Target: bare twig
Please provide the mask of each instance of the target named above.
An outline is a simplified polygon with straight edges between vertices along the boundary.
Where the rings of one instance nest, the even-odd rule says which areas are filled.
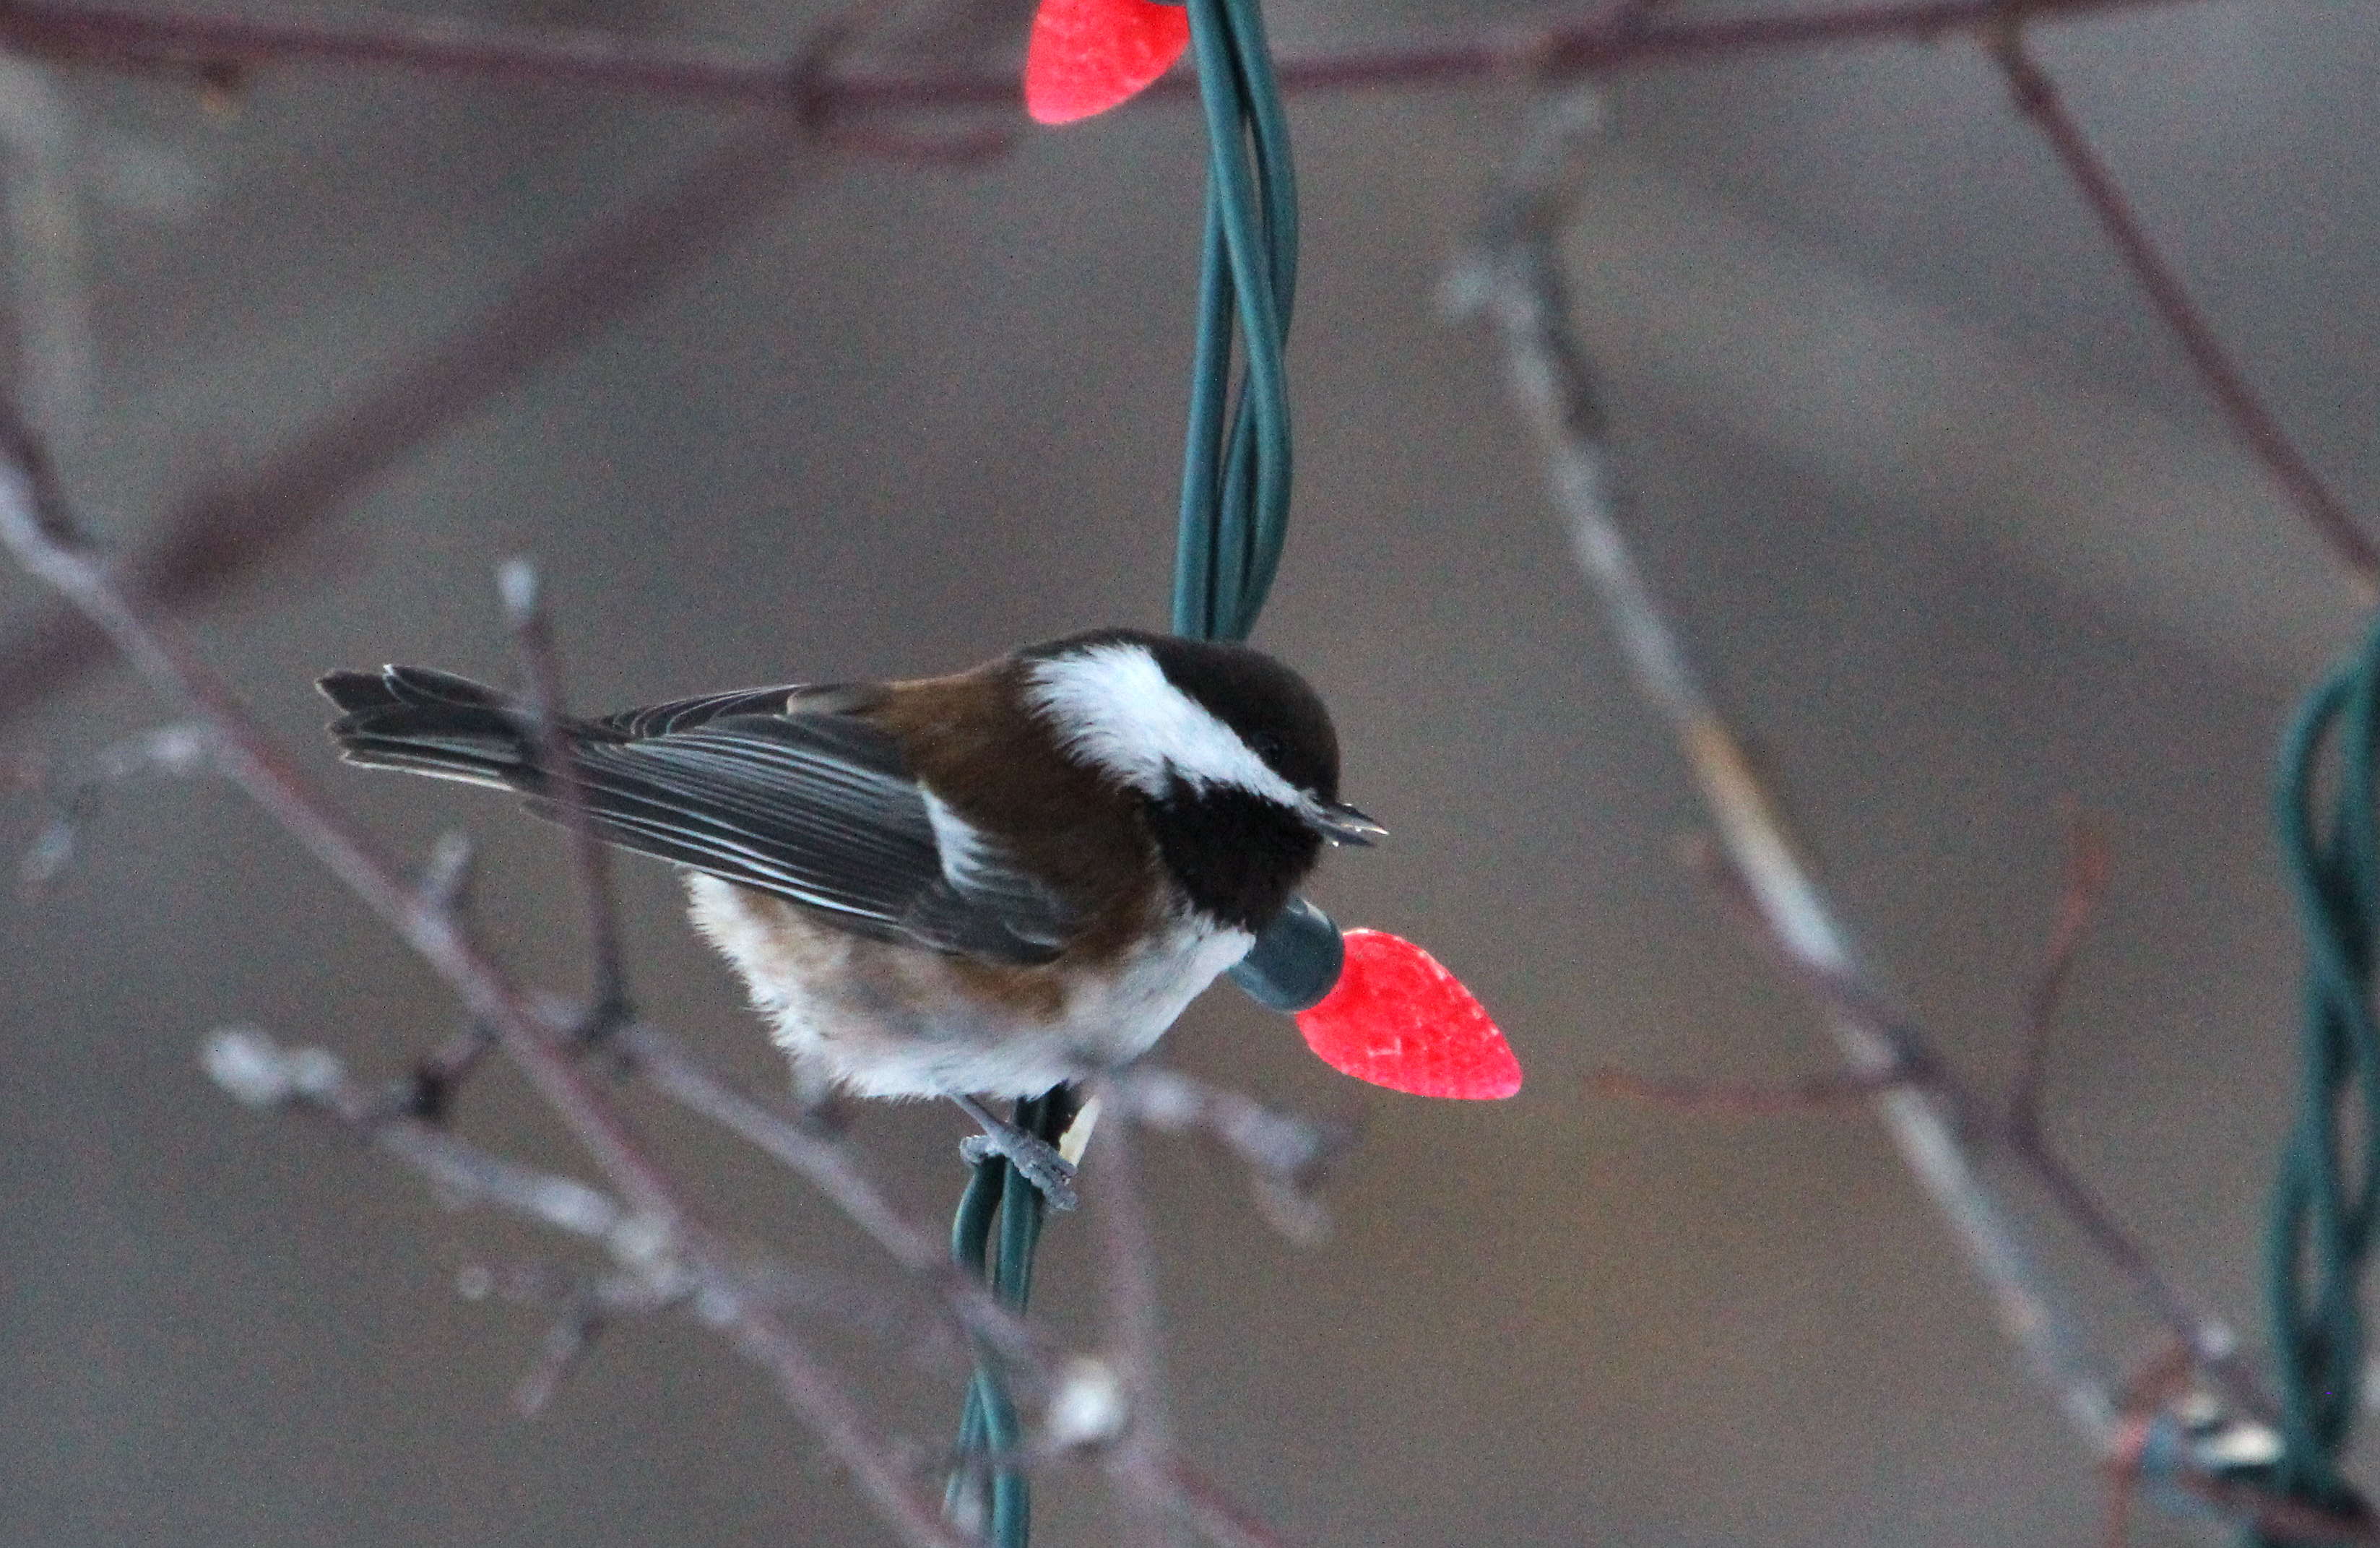
[[[177,609],[215,594],[312,527],[389,467],[553,358],[589,340],[622,315],[650,299],[708,250],[791,190],[820,160],[805,144],[811,131],[795,115],[782,111],[734,130],[720,146],[648,197],[607,216],[568,250],[541,264],[440,343],[357,393],[231,483],[199,491],[177,506],[160,536],[125,574],[128,592]],[[103,656],[103,638],[68,608],[61,607],[0,642],[0,722],[74,681]]]
[[[979,1282],[953,1269],[941,1238],[920,1230],[894,1211],[838,1140],[783,1111],[736,1090],[693,1061],[669,1033],[638,1019],[616,1030],[612,1043],[662,1093],[735,1133],[806,1177],[896,1261],[939,1293],[970,1333],[989,1343],[1028,1393],[1041,1396],[1051,1412],[1043,1424],[1044,1432],[1079,1432],[1054,1411],[1082,1389],[1078,1359],[1065,1356],[1044,1335],[999,1303]],[[1128,1454],[1120,1467],[1149,1469],[1173,1510],[1221,1548],[1282,1548],[1284,1539],[1189,1462],[1168,1447],[1146,1457]],[[548,1003],[544,1015],[555,1026],[576,1026],[578,1015]]]
[[[95,402],[94,360],[85,272],[84,207],[87,177],[86,158],[75,113],[44,67],[18,58],[0,57],[0,147],[5,147],[7,177],[0,199],[6,219],[7,259],[13,291],[18,376],[26,413],[51,446],[67,446],[81,436]]]
[[[535,567],[527,560],[516,558],[500,568],[499,586],[526,685],[526,697],[540,745],[538,761],[550,779],[555,805],[565,826],[586,919],[592,979],[588,1024],[581,1031],[582,1041],[597,1042],[628,1013],[625,968],[608,851],[596,835],[587,804],[583,781],[564,729],[565,713],[558,652]]]
[[[1759,1117],[1849,1108],[1897,1084],[1923,1080],[1944,1086],[1923,1054],[1923,1044],[1864,984],[1839,977],[1816,978],[1806,960],[1779,951],[1779,965],[1806,981],[1815,994],[1848,1001],[1858,1017],[1888,1026],[1900,1051],[1896,1067],[1872,1072],[1835,1072],[1780,1085],[1644,1076],[1612,1065],[1598,1066],[1588,1076],[1588,1089],[1597,1094],[1709,1116]],[[2109,860],[2105,837],[2077,811],[2069,812],[2065,881],[2042,969],[2028,994],[2021,1028],[2024,1042],[2019,1073],[2004,1118],[1991,1127],[1997,1137],[2037,1146],[2039,1103],[2053,1016],[2088,925],[2108,881]],[[1682,846],[1686,861],[1716,885],[1723,900],[1755,936],[1776,945],[1756,894],[1726,854],[1699,837]],[[1961,1126],[1973,1127],[1974,1102],[1953,1083],[1945,1092],[1959,1106]]]
[[[2123,1417],[2107,1381],[2086,1363],[2066,1314],[2020,1246],[2006,1205],[1981,1177],[1961,1136],[1997,1134],[2046,1188],[2057,1205],[2233,1400],[2259,1418],[2273,1411],[2224,1325],[2193,1310],[2089,1188],[2034,1137],[2000,1123],[1952,1077],[1916,1031],[1871,985],[1738,739],[1718,715],[1679,638],[1637,569],[1621,523],[1622,499],[1594,373],[1572,333],[1557,248],[1570,162],[1600,116],[1592,102],[1574,97],[1550,104],[1520,160],[1488,231],[1488,251],[1462,287],[1492,314],[1503,336],[1516,396],[1547,451],[1558,504],[1572,526],[1574,546],[1649,701],[1671,722],[1718,825],[1735,890],[1756,914],[1763,933],[1827,1010],[1854,1078],[1895,1078],[1875,1098],[1880,1115],[1991,1293],[2005,1333],[2053,1391],[2095,1456],[2120,1457],[2126,1443]],[[2184,1469],[2170,1475],[2177,1485],[2269,1533],[2308,1542],[2380,1541],[2372,1523],[2311,1509],[2233,1480]]]
[[[1287,1548],[1286,1542],[1264,1521],[1240,1505],[1209,1478],[1177,1457],[1160,1459],[1163,1482],[1171,1489],[1176,1507],[1202,1535],[1220,1548]]]
[[[2049,1147],[2038,1129],[1981,1100],[1935,1054],[1923,1034],[1861,977],[1822,970],[1794,952],[1770,923],[1751,886],[1723,852],[1704,844],[1688,847],[1688,859],[1711,879],[1733,913],[1815,1001],[1844,1020],[1864,1026],[1893,1053],[1894,1064],[1849,1076],[1846,1083],[1879,1093],[1900,1087],[1922,1088],[1939,1103],[1956,1135],[1999,1146],[2030,1172],[2063,1214],[2234,1402],[2250,1414],[2267,1420],[2275,1410],[2268,1394],[2240,1355],[2236,1337],[2228,1325],[2197,1310],[2150,1258],[2096,1192]],[[1723,1107],[1730,1094],[1747,1098],[1739,1110],[1775,1102],[1777,1111],[1791,1111],[1797,1094],[1685,1082],[1686,1105],[1715,1090]],[[1620,1080],[1661,1098],[1674,1086],[1623,1074]],[[2085,877],[2097,861],[2080,850],[2074,862]]]
[[[2192,1380],[2197,1363],[2192,1351],[2178,1342],[2168,1342],[2123,1387],[2124,1438],[2119,1449],[2106,1461],[2109,1490],[2103,1540],[2112,1548],[2122,1548],[2129,1538],[2131,1517],[2145,1481],[2166,1482],[2248,1525],[2267,1540],[2312,1544],[2380,1542],[2380,1525],[2361,1514],[2339,1514],[2275,1493],[2255,1481],[2252,1470],[2266,1467],[2280,1455],[2281,1438],[2270,1424],[2228,1413]],[[2157,1451],[2187,1447],[2196,1467],[2178,1472]]]
[[[462,1084],[494,1047],[493,1034],[485,1024],[473,1022],[419,1059],[396,1098],[396,1105],[408,1114],[432,1123],[446,1121]],[[468,928],[475,847],[468,835],[456,830],[440,834],[416,884],[422,907],[454,920],[458,928]]]
[[[736,1262],[741,1295],[767,1306],[851,1329],[890,1348],[901,1348],[918,1368],[954,1373],[965,1369],[965,1350],[941,1319],[918,1319],[905,1298],[886,1297],[881,1285],[854,1276],[831,1274],[794,1263],[775,1253],[747,1249]],[[493,1299],[554,1315],[591,1297],[611,1312],[659,1310],[638,1286],[618,1275],[592,1279],[550,1263],[531,1262],[504,1264],[471,1263],[457,1271],[455,1293],[468,1300]]]
[[[613,1311],[595,1296],[586,1297],[564,1310],[552,1324],[530,1368],[516,1384],[512,1395],[515,1408],[526,1417],[535,1417],[544,1412],[568,1375],[577,1368],[609,1322]]]
[[[478,320],[332,414],[236,486],[202,492],[182,506],[133,573],[139,589],[182,606],[223,590],[389,465],[550,357],[598,331],[796,178],[804,139],[850,143],[912,160],[964,162],[997,149],[999,133],[923,140],[853,123],[854,115],[1015,104],[1020,93],[1013,72],[960,68],[901,74],[835,66],[818,46],[790,61],[594,33],[494,28],[389,18],[350,23],[32,3],[0,8],[0,43],[55,58],[149,67],[179,60],[217,75],[247,66],[310,62],[457,75],[500,81],[545,80],[770,109],[759,132],[741,134],[656,200],[608,223],[578,250],[531,275]],[[1472,39],[1283,58],[1277,72],[1285,91],[1554,79],[1637,65],[1690,62],[1756,51],[1941,35],[1995,26],[2010,13],[2007,0],[1905,0],[1721,19],[1648,19],[1631,5],[1608,5],[1583,19]],[[78,678],[98,658],[96,637],[60,611],[0,643],[0,721]],[[2186,0],[2032,0],[2027,24]],[[1159,83],[1153,94],[1187,96],[1195,83],[1179,75]],[[2343,518],[2330,527],[2335,542],[2359,541]],[[2337,509],[2314,484],[2311,512]]]
[[[27,890],[37,890],[54,882],[70,862],[107,791],[128,781],[151,774],[183,776],[212,768],[212,741],[206,727],[194,724],[176,724],[159,727],[115,743],[91,759],[74,780],[50,794],[54,812],[19,860],[19,881]]]
[[[285,1049],[253,1028],[225,1028],[210,1036],[202,1055],[209,1073],[226,1091],[251,1107],[304,1109],[326,1115],[425,1176],[451,1207],[495,1207],[593,1242],[607,1251],[621,1269],[590,1284],[570,1285],[552,1274],[500,1276],[483,1270],[457,1286],[472,1297],[496,1292],[556,1311],[536,1363],[516,1389],[515,1403],[526,1413],[540,1412],[596,1335],[618,1315],[646,1314],[686,1302],[693,1285],[675,1259],[659,1252],[647,1222],[606,1194],[583,1183],[496,1156],[387,1103],[350,1076],[337,1056],[317,1047]],[[735,1299],[772,1306],[831,1307],[841,1316],[869,1302],[847,1293],[831,1298],[789,1266],[747,1257],[734,1266]],[[942,1344],[944,1357],[955,1355],[956,1343]]]
[[[451,1115],[456,1096],[464,1083],[496,1046],[492,1029],[475,1022],[452,1036],[419,1059],[393,1104],[428,1122],[445,1122]]]
[[[387,68],[495,81],[551,81],[613,91],[729,105],[783,106],[800,80],[783,59],[592,32],[498,28],[386,17],[346,22],[23,1],[0,11],[0,44],[64,59],[149,69],[163,62],[210,63],[217,68],[308,63]],[[1648,19],[1608,4],[1575,20],[1443,40],[1282,56],[1275,68],[1285,91],[1554,79],[1638,65],[1697,62],[1757,52],[1890,40],[1924,42],[1991,24],[2010,11],[2008,0],[1875,0],[1735,18]],[[849,67],[817,83],[816,101],[828,116],[1019,105],[1022,93],[1014,69],[878,70]],[[2031,0],[2022,12],[2033,23],[2183,4],[2189,0]],[[1152,87],[1151,96],[1188,98],[1196,84],[1178,74]]]
[[[2272,1400],[2239,1352],[2237,1337],[2228,1324],[2195,1309],[2090,1185],[2066,1164],[2040,1132],[1982,1099],[1937,1055],[1923,1034],[1863,980],[1819,973],[1798,962],[1755,908],[1738,908],[1749,927],[1818,1004],[1844,1018],[1865,1025],[1897,1051],[1898,1066],[1873,1077],[1879,1090],[1897,1085],[1921,1086],[1940,1103],[1956,1133],[1974,1142],[1998,1145],[2029,1172],[2061,1213],[2210,1377],[2246,1412],[2265,1420],[2276,1412]],[[1749,898],[1744,884],[1731,879],[1720,889],[1724,897]],[[1725,879],[1733,874],[1723,863],[1717,869]]]
[[[2131,202],[2065,104],[2054,82],[2025,48],[2020,10],[2010,9],[2008,23],[1990,33],[1990,52],[2007,78],[2017,106],[2044,136],[2117,251],[2200,376],[2243,446],[2260,462],[2368,600],[2380,585],[2380,553],[2360,522],[2314,471],[2222,344],[2173,267],[2151,239]]]
[[[2118,1445],[2102,1463],[2108,1489],[2102,1538],[2107,1548],[2127,1548],[2131,1517],[2158,1424],[2170,1402],[2187,1389],[2192,1370],[2189,1351],[2177,1341],[2168,1340],[2146,1364],[2123,1383],[2120,1395],[2120,1436]]]
[[[1821,980],[1862,981],[1863,976],[1828,902],[1801,861],[1777,809],[1639,570],[1621,521],[1621,495],[1608,444],[1608,421],[1592,370],[1572,334],[1556,243],[1567,209],[1564,184],[1580,142],[1599,127],[1599,106],[1582,94],[1557,100],[1540,117],[1491,221],[1476,287],[1505,344],[1514,395],[1549,460],[1556,501],[1570,526],[1574,548],[1650,704],[1671,722],[1731,858],[1780,946]],[[2104,1383],[2085,1364],[2062,1311],[2053,1306],[1999,1200],[1983,1184],[1937,1098],[1912,1086],[1896,1085],[1875,1099],[1880,1115],[1992,1292],[2004,1326],[2098,1452],[2113,1436],[2115,1408]],[[1900,1050],[1871,1020],[1836,1014],[1833,1026],[1852,1074],[1870,1078],[1900,1067]]]
[[[459,915],[468,911],[475,872],[476,847],[467,832],[449,830],[439,835],[417,881],[424,907]]]
[[[2040,1103],[2053,1018],[2091,920],[2107,888],[2111,865],[2106,837],[2077,810],[2068,813],[2068,859],[2058,909],[2039,975],[2027,1000],[2022,1024],[2023,1042],[2022,1063],[2009,1103],[2009,1127],[2022,1136],[2039,1136]]]
[[[391,1109],[349,1076],[336,1056],[320,1048],[284,1049],[255,1028],[225,1028],[210,1036],[202,1055],[208,1072],[226,1091],[250,1107],[310,1109],[329,1115],[427,1177],[449,1206],[495,1206],[600,1244],[627,1270],[563,1296],[547,1291],[539,1298],[563,1307],[535,1365],[516,1390],[515,1402],[526,1413],[539,1413],[607,1319],[624,1311],[650,1311],[684,1299],[686,1286],[670,1259],[655,1256],[650,1233],[638,1228],[638,1218],[615,1201],[585,1184],[495,1156],[414,1116]],[[500,1282],[516,1298],[532,1298],[516,1280]],[[484,1294],[501,1284],[491,1274],[484,1289],[464,1285],[465,1294]]]
[[[62,592],[110,638],[156,688],[192,705],[213,728],[225,771],[443,977],[592,1156],[658,1258],[674,1257],[720,1304],[722,1328],[740,1349],[763,1366],[791,1407],[815,1430],[891,1525],[910,1543],[952,1548],[968,1540],[943,1520],[832,1376],[771,1311],[736,1298],[719,1244],[693,1217],[625,1122],[591,1085],[520,993],[468,939],[452,917],[423,908],[419,890],[317,798],[228,690],[169,626],[143,614],[106,569],[70,539],[42,456],[18,421],[0,427],[0,540],[30,572]]]
[[[2244,1411],[2267,1420],[2277,1410],[2240,1353],[2237,1337],[2228,1325],[2196,1310],[2119,1220],[2105,1201],[2035,1133],[2001,1126],[1996,1132],[2013,1155],[2033,1174],[2068,1221],[2081,1232],[2114,1273],[2190,1351],[2195,1363]],[[1964,1110],[1976,1115],[1980,1127],[1991,1128],[1989,1111],[1969,1097]]]
[[[390,1100],[400,1110],[433,1124],[448,1121],[462,1085],[495,1048],[494,1033],[486,1024],[474,1021],[421,1056]],[[468,930],[474,847],[467,835],[452,831],[440,835],[417,883],[423,908],[443,913],[460,929]]]
[[[672,1036],[644,1021],[630,1021],[614,1031],[612,1043],[655,1088],[685,1107],[717,1123],[804,1176],[903,1267],[938,1292],[970,1333],[982,1339],[1039,1390],[1047,1388],[1046,1370],[1056,1350],[1048,1339],[998,1300],[978,1281],[953,1268],[940,1239],[905,1220],[857,1167],[847,1149],[831,1136],[736,1089],[695,1063]]]
[[[613,1196],[578,1181],[497,1157],[435,1127],[391,1111],[346,1071],[344,1063],[327,1050],[312,1047],[285,1048],[256,1028],[229,1027],[212,1033],[201,1054],[206,1071],[220,1087],[246,1105],[261,1109],[295,1108],[328,1114],[425,1176],[451,1205],[496,1207],[605,1247],[617,1258],[641,1262],[650,1260],[650,1239],[640,1235],[629,1246],[633,1213]]]
[[[1143,1065],[1110,1075],[1101,1084],[1102,1101],[1143,1126],[1171,1133],[1196,1132],[1209,1136],[1247,1167],[1256,1201],[1269,1224],[1293,1241],[1311,1244],[1328,1233],[1330,1218],[1316,1191],[1355,1142],[1355,1126],[1351,1122],[1322,1122],[1277,1111],[1245,1095],[1159,1066]]]
[[[1123,1394],[1123,1432],[1114,1444],[1118,1500],[1123,1510],[1126,1548],[1167,1548],[1171,1536],[1166,1500],[1156,1463],[1167,1445],[1169,1426],[1162,1388],[1160,1304],[1155,1274],[1155,1246],[1147,1217],[1138,1166],[1136,1125],[1128,1112],[1111,1112],[1094,1138],[1100,1175],[1093,1223],[1099,1229],[1108,1304],[1107,1340]]]
[[[2120,1441],[2120,1413],[2107,1383],[2084,1356],[2074,1324],[2022,1245],[2009,1207],[1981,1176],[1964,1140],[1977,1105],[1949,1079],[1912,1028],[1886,1010],[1734,732],[1723,720],[1677,633],[1638,569],[1622,522],[1623,500],[1595,374],[1572,333],[1557,245],[1573,160],[1600,120],[1595,103],[1576,95],[1548,104],[1517,164],[1464,288],[1496,322],[1505,347],[1515,397],[1548,456],[1557,504],[1571,527],[1574,548],[1649,703],[1671,723],[1764,932],[1818,996],[1855,1079],[1911,1073],[1912,1056],[1925,1078],[1894,1080],[1873,1098],[1880,1116],[1989,1291],[2003,1329],[2098,1457],[2111,1456]],[[2228,1334],[2188,1310],[2078,1182],[2060,1169],[2066,1208],[2089,1205],[2102,1249],[2119,1243],[2135,1285],[2155,1286],[2158,1309],[2175,1318],[2195,1356],[2216,1361],[2229,1353]]]

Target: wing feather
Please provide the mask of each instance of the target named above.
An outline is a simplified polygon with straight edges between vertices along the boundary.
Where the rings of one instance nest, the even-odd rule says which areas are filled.
[[[1078,924],[1073,910],[980,833],[957,819],[913,778],[896,740],[863,714],[885,691],[872,685],[780,686],[699,696],[571,725],[566,735],[591,823],[605,840],[784,898],[862,935],[1016,963],[1045,962],[1062,949]],[[500,694],[466,679],[423,668],[390,667],[378,674],[341,673],[325,679],[322,689],[346,713],[332,728],[351,761],[515,789],[540,817],[560,813],[529,721]]]

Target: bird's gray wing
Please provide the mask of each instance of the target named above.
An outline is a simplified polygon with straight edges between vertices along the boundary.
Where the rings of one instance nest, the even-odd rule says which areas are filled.
[[[1050,960],[1074,935],[1076,912],[968,824],[959,823],[916,782],[894,738],[857,713],[883,696],[874,684],[805,689],[789,685],[702,696],[571,725],[565,731],[592,828],[605,840],[792,901],[841,928],[876,938],[1023,965]],[[331,727],[348,760],[509,787],[549,820],[562,813],[531,720],[501,694],[463,678],[418,667],[387,667],[378,674],[336,673],[322,688],[346,713]]]
[[[1015,963],[1047,961],[1072,937],[1075,919],[1062,901],[969,825],[957,823],[909,776],[896,743],[871,723],[847,714],[803,713],[789,714],[721,714],[689,728],[622,740],[577,739],[573,746],[589,812],[607,838],[799,904],[862,934]],[[551,796],[533,804],[553,816]]]

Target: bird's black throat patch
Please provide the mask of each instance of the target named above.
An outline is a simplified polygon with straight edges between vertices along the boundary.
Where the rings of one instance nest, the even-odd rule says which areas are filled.
[[[1163,798],[1148,802],[1148,819],[1165,864],[1196,906],[1223,924],[1259,933],[1279,913],[1317,863],[1323,840],[1298,813],[1240,787],[1227,786],[1194,786],[1176,780]]]

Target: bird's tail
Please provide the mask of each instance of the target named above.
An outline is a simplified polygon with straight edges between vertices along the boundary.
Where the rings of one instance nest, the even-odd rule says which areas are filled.
[[[396,769],[512,790],[533,798],[547,795],[550,781],[540,761],[540,741],[535,721],[525,708],[496,690],[466,678],[430,668],[391,665],[375,672],[336,671],[318,680],[318,689],[344,713],[328,727],[345,761],[366,766]],[[582,724],[564,727],[565,738],[576,741],[594,729]]]

